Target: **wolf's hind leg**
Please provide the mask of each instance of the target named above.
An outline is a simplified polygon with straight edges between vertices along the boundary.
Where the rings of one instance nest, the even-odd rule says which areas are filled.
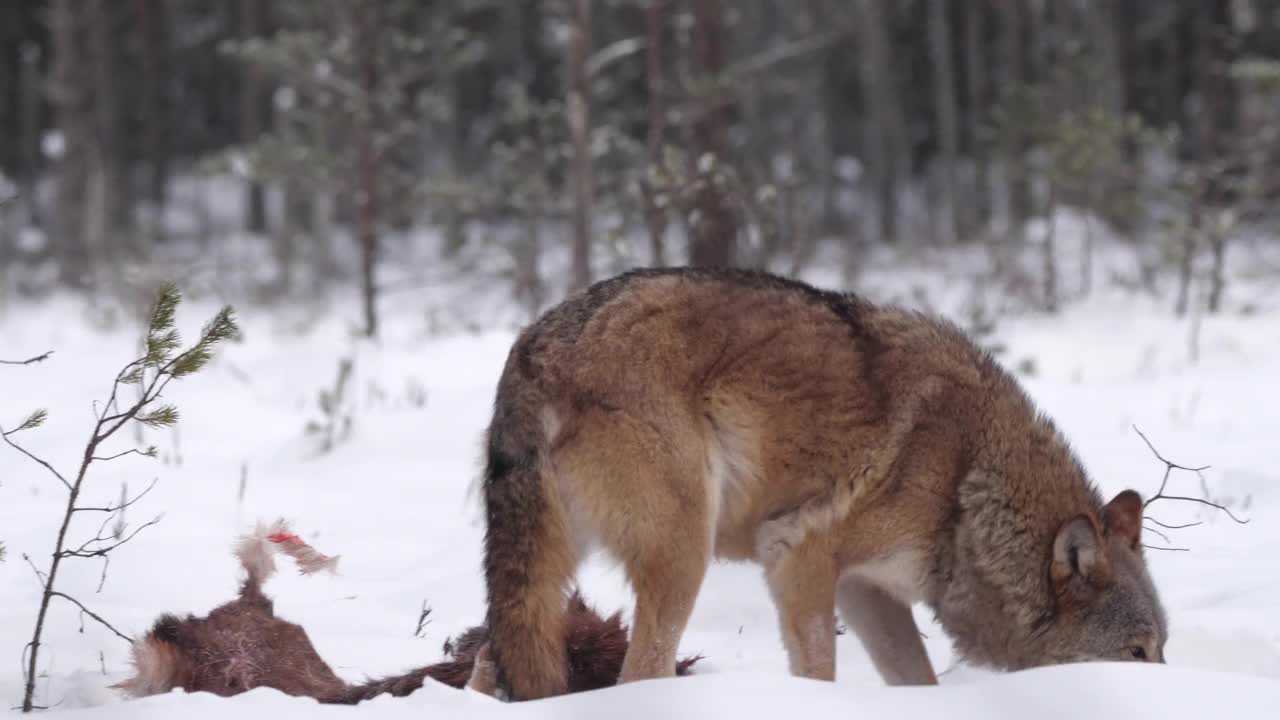
[[[711,559],[715,510],[705,470],[705,459],[696,422],[672,410],[659,421],[617,413],[598,412],[583,420],[578,433],[552,456],[571,503],[577,506],[608,553],[621,561],[635,596],[632,635],[619,678],[620,682],[675,676],[678,647]]]

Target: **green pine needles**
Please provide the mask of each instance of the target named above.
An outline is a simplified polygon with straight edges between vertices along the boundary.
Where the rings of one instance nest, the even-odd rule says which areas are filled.
[[[176,313],[182,299],[176,286],[168,282],[159,289],[148,316],[143,355],[130,362],[115,375],[107,402],[97,406],[95,422],[74,475],[62,473],[52,464],[16,443],[11,436],[40,427],[49,418],[45,410],[37,410],[12,429],[0,428],[0,435],[5,443],[45,469],[69,491],[64,513],[47,570],[42,571],[32,563],[43,590],[32,638],[24,649],[25,689],[22,708],[25,713],[37,708],[34,701],[39,649],[50,602],[55,597],[66,600],[125,641],[133,641],[77,599],[56,589],[55,584],[63,559],[103,559],[101,582],[105,582],[109,552],[134,538],[142,530],[159,521],[159,517],[125,534],[122,512],[142,498],[155,483],[130,498],[125,490],[116,504],[105,507],[84,507],[77,504],[90,467],[96,462],[106,462],[132,455],[155,458],[156,447],[134,448],[101,456],[99,449],[123,427],[133,421],[154,429],[176,425],[180,416],[176,405],[159,402],[170,382],[193,375],[206,367],[219,345],[240,335],[231,306],[224,307],[203,327],[197,340],[186,349],[175,325]],[[68,542],[68,532],[77,513],[98,513],[107,516],[94,537],[78,545]],[[132,402],[122,400],[120,388],[132,385],[141,388]],[[115,527],[109,532],[104,531],[115,520]]]

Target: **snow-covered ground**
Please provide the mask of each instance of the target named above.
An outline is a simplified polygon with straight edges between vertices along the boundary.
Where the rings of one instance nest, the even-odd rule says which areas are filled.
[[[834,685],[789,679],[771,605],[756,567],[718,563],[710,570],[682,648],[705,655],[695,676],[516,706],[435,685],[404,699],[383,698],[357,707],[323,707],[263,689],[230,699],[182,694],[125,702],[106,687],[127,675],[127,645],[56,599],[42,649],[39,701],[70,717],[91,719],[336,716],[390,719],[470,712],[485,717],[707,716],[772,717],[787,712],[825,716],[1092,717],[1275,717],[1280,692],[1280,468],[1274,458],[1280,415],[1280,294],[1240,283],[1225,316],[1203,319],[1196,361],[1191,361],[1188,320],[1173,319],[1168,302],[1106,291],[1052,319],[1029,316],[1004,321],[998,336],[1009,366],[1034,363],[1027,389],[1066,432],[1103,489],[1154,492],[1164,471],[1132,429],[1135,424],[1175,463],[1212,466],[1203,477],[1175,473],[1170,485],[1184,495],[1207,492],[1250,524],[1182,502],[1150,508],[1166,524],[1201,519],[1204,525],[1170,532],[1170,542],[1190,552],[1150,552],[1153,571],[1171,620],[1167,667],[1093,666],[1051,668],[1005,676],[953,665],[948,641],[923,608],[917,612],[936,666],[945,672],[940,688],[885,689],[852,634],[839,637],[839,678]],[[106,503],[159,477],[157,488],[127,514],[134,527],[163,512],[163,519],[116,552],[100,592],[101,564],[79,559],[65,566],[59,585],[128,633],[141,634],[161,612],[204,613],[233,596],[239,578],[230,543],[258,520],[285,516],[319,551],[342,555],[337,576],[280,574],[267,585],[279,615],[305,626],[322,657],[351,681],[400,671],[439,659],[444,639],[480,621],[483,613],[479,505],[471,489],[479,469],[480,436],[513,329],[499,325],[468,333],[433,334],[433,313],[418,299],[390,302],[385,337],[374,346],[349,335],[354,303],[323,314],[242,311],[244,342],[228,346],[207,370],[166,393],[183,414],[177,431],[147,431],[142,443],[160,446],[159,460],[129,457],[93,466],[86,501]],[[24,445],[66,470],[76,462],[90,426],[93,401],[103,399],[116,370],[133,357],[137,325],[94,326],[81,306],[60,298],[33,305],[8,305],[0,316],[0,357],[11,360],[54,349],[49,361],[27,367],[0,367],[0,423],[9,428],[38,406],[50,409],[47,425],[21,435]],[[0,702],[16,706],[23,690],[18,658],[34,620],[39,588],[22,555],[46,564],[65,494],[42,469],[0,446],[0,535],[10,555],[0,567],[0,669]],[[322,455],[303,427],[319,416],[317,394],[333,382],[340,357],[354,357],[350,436]],[[580,574],[585,595],[601,610],[628,609],[630,600],[617,568],[595,561]],[[858,281],[880,295],[908,295],[902,275],[869,272]],[[179,324],[191,337],[215,306],[191,301],[179,309]],[[413,634],[423,601],[433,609],[423,638]],[[72,527],[72,538],[91,537],[98,524],[83,518]],[[139,441],[130,432],[109,452]],[[957,312],[957,301],[942,301],[943,312]]]

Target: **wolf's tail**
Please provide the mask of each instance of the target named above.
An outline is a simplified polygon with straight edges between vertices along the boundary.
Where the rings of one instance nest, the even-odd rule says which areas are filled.
[[[489,431],[484,487],[486,522],[484,569],[488,595],[489,654],[496,668],[498,691],[511,700],[527,700],[562,694],[568,691],[568,670],[564,631],[566,594],[574,569],[574,551],[564,507],[546,475],[546,442],[542,425],[529,403],[520,403],[519,392],[500,392]]]

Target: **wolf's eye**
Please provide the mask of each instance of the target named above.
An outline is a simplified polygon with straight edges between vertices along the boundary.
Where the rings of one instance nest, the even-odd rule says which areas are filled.
[[[1147,659],[1147,654],[1145,648],[1138,646],[1130,647],[1130,653],[1135,660],[1144,661]]]

